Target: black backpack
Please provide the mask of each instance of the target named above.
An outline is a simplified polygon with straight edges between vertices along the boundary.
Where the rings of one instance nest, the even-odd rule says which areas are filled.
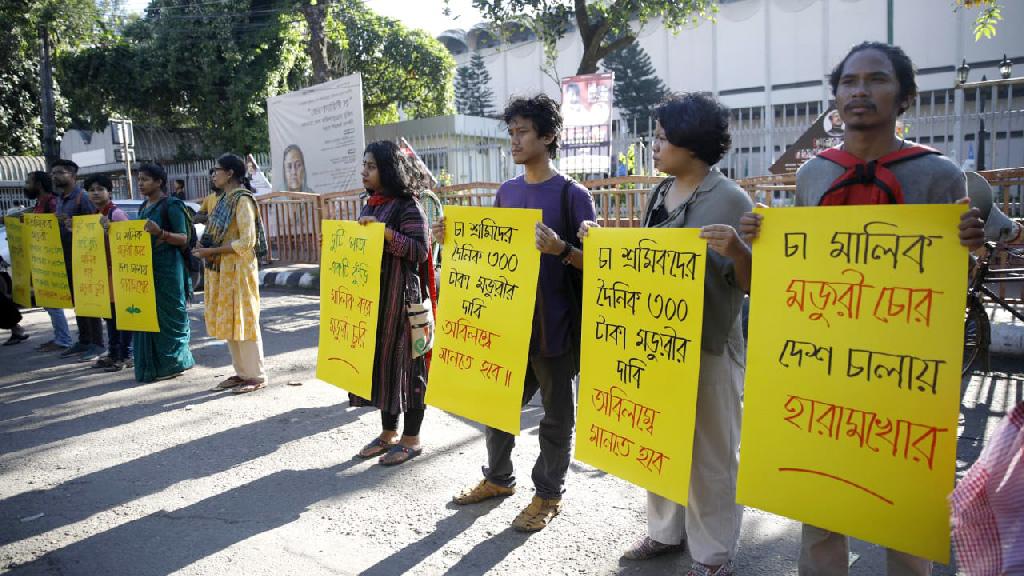
[[[197,244],[197,239],[195,231],[194,220],[195,213],[189,206],[179,199],[172,197],[167,197],[161,201],[160,212],[161,229],[170,230],[170,224],[167,212],[169,203],[174,202],[180,204],[186,218],[186,227],[187,241],[185,245],[178,247],[184,259],[187,270],[190,276],[195,272],[199,271],[201,264],[198,260],[192,256],[192,252],[195,248]]]

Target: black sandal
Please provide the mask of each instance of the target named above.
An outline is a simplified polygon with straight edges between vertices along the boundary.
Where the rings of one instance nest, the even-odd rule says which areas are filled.
[[[380,458],[379,463],[383,466],[394,466],[402,464],[414,458],[422,453],[422,448],[412,448],[404,446],[400,444],[395,444],[387,453]]]
[[[16,334],[12,332],[11,337],[1,345],[5,346],[9,346],[19,344],[23,342],[29,338],[29,334]]]

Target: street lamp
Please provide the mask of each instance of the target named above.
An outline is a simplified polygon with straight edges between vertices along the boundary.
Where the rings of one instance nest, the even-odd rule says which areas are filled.
[[[956,70],[956,80],[958,86],[962,85],[966,83],[970,67],[966,62],[964,58],[962,63]]]
[[[999,64],[999,73],[1003,79],[1009,79],[1012,73],[1012,61],[1004,54],[1003,58]]]

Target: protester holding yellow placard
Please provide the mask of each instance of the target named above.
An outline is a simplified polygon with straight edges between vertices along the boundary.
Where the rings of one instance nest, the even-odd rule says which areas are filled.
[[[544,528],[560,510],[575,427],[574,383],[579,371],[579,305],[581,297],[577,270],[583,269],[582,251],[572,245],[577,228],[583,221],[596,219],[592,197],[586,189],[556,171],[550,163],[556,154],[562,126],[562,117],[557,103],[544,94],[533,97],[513,99],[504,110],[503,118],[508,128],[513,160],[525,168],[525,175],[503,183],[497,192],[495,208],[541,208],[544,219],[535,226],[536,247],[542,253],[529,356],[522,403],[526,403],[539,389],[544,407],[544,416],[539,426],[540,455],[532,473],[537,494],[513,522],[513,527],[522,531],[536,531]],[[516,483],[511,457],[516,437],[508,432],[489,427],[485,429],[488,457],[484,480],[454,498],[456,504],[470,504],[514,493]],[[444,219],[433,227],[435,241],[444,242]]]
[[[144,164],[138,171],[139,189],[146,199],[139,212],[139,219],[145,221],[144,231],[151,235],[152,249],[152,267],[159,332],[136,332],[134,336],[134,368],[136,381],[147,382],[177,377],[195,364],[189,348],[191,330],[187,307],[188,297],[191,291],[189,277],[181,247],[188,243],[188,223],[183,202],[166,194],[166,172],[160,165]]]
[[[93,175],[86,179],[85,187],[90,199],[99,211],[101,224],[106,235],[105,246],[108,268],[107,272],[109,283],[109,301],[114,303],[114,290],[109,238],[109,227],[111,222],[123,222],[129,219],[126,213],[112,201],[112,182],[106,175]],[[111,305],[111,317],[105,320],[107,329],[107,354],[96,361],[93,367],[116,373],[132,362],[132,348],[133,332],[117,329],[117,305]]]
[[[422,453],[419,435],[425,412],[427,354],[432,344],[433,314],[432,308],[433,278],[426,217],[414,193],[418,178],[415,167],[394,142],[378,141],[367,145],[363,159],[362,182],[370,195],[360,214],[359,223],[364,225],[379,222],[385,224],[378,307],[377,334],[371,397],[365,399],[350,393],[350,405],[355,406],[374,406],[381,410],[382,432],[358,453],[359,458],[380,457],[382,465],[399,465]],[[399,438],[398,419],[404,413],[403,430]]]
[[[643,222],[644,227],[673,228],[702,228],[702,236],[714,252],[708,254],[704,283],[704,312],[688,507],[648,491],[648,535],[624,553],[626,559],[644,560],[673,551],[681,551],[688,543],[693,561],[688,576],[728,576],[734,573],[733,557],[737,548],[743,508],[735,504],[744,363],[743,338],[739,316],[745,291],[749,289],[749,250],[742,244],[734,228],[752,205],[745,191],[713,167],[729,149],[728,110],[709,95],[691,93],[675,97],[658,107],[653,153],[656,169],[671,175],[653,190]],[[596,224],[587,221],[578,231],[582,238]]]
[[[833,70],[830,79],[838,110],[846,126],[844,145],[805,163],[797,173],[796,206],[890,204],[936,204],[966,202],[965,176],[953,162],[933,151],[894,136],[897,118],[910,107],[917,92],[913,63],[901,48],[872,41],[855,46]],[[777,488],[788,484],[775,478],[787,468],[770,468],[758,460],[757,468],[745,458],[740,481],[740,496],[743,503],[765,507],[766,499],[781,498],[799,504],[805,515],[811,514],[840,526],[852,520],[836,512],[836,499],[808,492],[804,483],[799,493],[787,494]],[[848,573],[848,540],[841,534],[804,523],[798,573],[805,575],[826,574],[842,575]],[[930,550],[935,559],[948,555],[948,511],[934,510],[927,520],[916,514],[902,518],[908,525],[896,528],[901,542],[914,543],[917,550]],[[930,561],[910,553],[887,549],[887,563],[889,575],[923,575],[931,573]],[[984,226],[976,209],[964,211],[957,231],[961,245],[974,249],[983,243]],[[846,246],[842,238],[851,233],[833,230],[831,257],[868,264],[886,256],[875,249],[870,260],[859,255],[868,253],[868,247]],[[771,450],[755,444],[771,431],[761,418],[744,424],[743,448],[767,455]],[[925,220],[914,212],[906,211],[907,223],[894,218],[865,225],[863,233],[897,237],[896,226]],[[765,392],[752,386],[794,386],[791,382],[767,382],[753,377],[748,388],[747,406],[748,414],[771,409],[758,403]],[[775,214],[745,214],[740,226],[745,239],[752,241],[759,236],[762,224],[768,226]],[[879,501],[879,510],[893,510],[894,501],[846,478],[839,478],[847,489],[866,494],[867,502]],[[953,451],[947,441],[942,462],[928,462],[929,469],[941,470],[951,489],[953,477]],[[787,236],[786,253],[793,256],[807,254],[809,241],[795,229]],[[893,523],[860,516],[856,519],[876,533],[892,527]],[[947,324],[962,325],[963,300],[953,300]],[[967,256],[959,252],[942,265],[963,275]],[[850,350],[850,366],[841,372],[853,387],[857,382],[853,354],[864,350]],[[948,391],[947,416],[954,414],[958,391]],[[863,274],[852,267],[844,272],[851,278],[860,273],[860,282],[848,285],[869,287]],[[905,492],[932,492],[931,485],[903,487]],[[887,433],[880,418],[877,435],[892,435],[893,421],[889,420]],[[756,287],[761,278],[756,278],[752,307],[769,306],[758,301]],[[945,506],[944,493],[935,494],[936,506]],[[903,256],[916,253],[912,245],[904,247]],[[802,469],[827,479],[827,472]],[[922,534],[946,534],[928,541]],[[822,351],[806,351],[821,360]],[[934,286],[921,286],[922,291],[938,288]],[[823,452],[818,459],[823,461],[829,456]],[[882,311],[898,309],[891,304]],[[843,313],[843,318],[852,318],[852,313]],[[754,244],[755,253],[760,251],[759,243]],[[791,300],[802,307],[802,299]],[[938,235],[926,244],[937,243]]]
[[[28,198],[35,200],[35,204],[31,211],[32,214],[52,214],[56,212],[57,204],[56,198],[53,192],[53,184],[52,179],[48,173],[43,171],[35,171],[28,174],[25,183],[25,193]],[[44,352],[63,351],[68,349],[73,344],[67,320],[63,308],[44,307],[50,318],[54,334],[52,339],[36,347],[36,350]],[[24,214],[20,217],[24,219]]]

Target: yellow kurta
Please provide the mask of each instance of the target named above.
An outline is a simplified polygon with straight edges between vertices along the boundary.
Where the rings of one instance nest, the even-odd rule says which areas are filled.
[[[254,250],[256,239],[255,217],[256,211],[253,202],[242,198],[237,204],[234,218],[228,228],[223,245],[230,245],[234,253],[218,255],[220,271],[205,269],[205,320],[208,334],[216,339],[253,341],[259,339],[259,320],[260,310],[258,280],[258,265]]]

